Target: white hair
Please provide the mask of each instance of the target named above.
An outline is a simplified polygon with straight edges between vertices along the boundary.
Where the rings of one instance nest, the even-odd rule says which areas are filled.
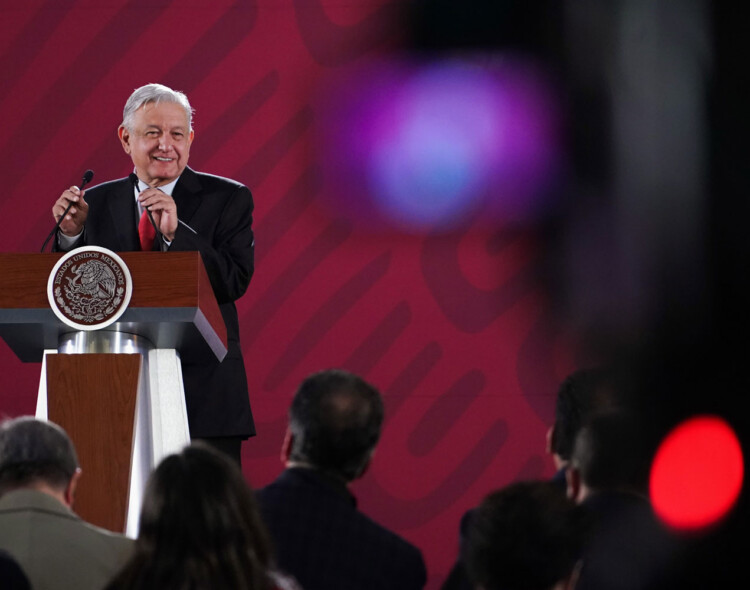
[[[143,106],[150,103],[158,103],[162,102],[179,104],[185,110],[190,129],[192,129],[193,117],[194,110],[191,107],[187,97],[183,92],[173,90],[166,86],[159,84],[147,84],[135,90],[128,99],[123,110],[123,119],[122,126],[132,133],[132,125],[135,112]]]

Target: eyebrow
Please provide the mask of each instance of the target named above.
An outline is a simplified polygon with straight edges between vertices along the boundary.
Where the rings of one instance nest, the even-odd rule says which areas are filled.
[[[161,131],[162,129],[161,127],[155,124],[149,124],[146,126],[146,130],[150,130],[153,129]],[[184,127],[180,126],[172,127],[167,130],[169,131],[185,131],[185,127]]]

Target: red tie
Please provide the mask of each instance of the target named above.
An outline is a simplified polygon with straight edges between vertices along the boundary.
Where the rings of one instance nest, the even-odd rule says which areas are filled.
[[[144,209],[139,222],[138,230],[141,248],[142,251],[151,251],[153,248],[156,232],[149,218],[146,210]]]

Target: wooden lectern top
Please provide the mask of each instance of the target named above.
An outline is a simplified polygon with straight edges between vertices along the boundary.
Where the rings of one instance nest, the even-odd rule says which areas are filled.
[[[128,308],[118,321],[103,330],[135,334],[148,340],[157,348],[176,348],[184,358],[213,353],[221,361],[226,354],[227,346],[226,328],[201,258],[198,252],[126,252],[118,254],[129,268],[133,282],[133,294]],[[44,349],[57,349],[61,336],[76,331],[60,321],[50,307],[47,295],[47,282],[53,267],[63,254],[0,253],[0,335],[23,362],[41,362]]]

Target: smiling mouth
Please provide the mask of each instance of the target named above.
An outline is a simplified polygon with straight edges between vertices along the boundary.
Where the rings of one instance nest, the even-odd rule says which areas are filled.
[[[158,161],[165,162],[169,162],[173,161],[173,158],[169,158],[159,157],[154,156],[154,159]]]

